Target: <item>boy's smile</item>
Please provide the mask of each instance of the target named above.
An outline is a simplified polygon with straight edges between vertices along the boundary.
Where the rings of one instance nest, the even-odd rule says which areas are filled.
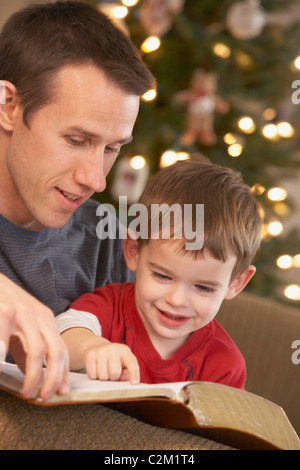
[[[161,320],[161,322],[172,327],[172,326],[177,327],[181,326],[190,318],[187,316],[175,313],[172,313],[168,311],[159,310],[158,308],[158,314]]]
[[[205,326],[215,317],[224,298],[231,298],[234,293],[230,284],[231,274],[236,261],[235,257],[231,257],[224,263],[214,258],[206,252],[196,260],[193,256],[179,252],[177,248],[178,240],[150,240],[148,244],[142,246],[136,257],[136,301],[137,309],[152,342],[154,346],[163,359],[169,357],[186,342],[190,335],[196,330]]]

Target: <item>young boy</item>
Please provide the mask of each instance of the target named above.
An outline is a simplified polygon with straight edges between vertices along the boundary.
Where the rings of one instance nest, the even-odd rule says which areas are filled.
[[[260,244],[262,223],[257,203],[250,189],[243,181],[237,172],[211,163],[207,159],[194,157],[166,168],[157,173],[149,183],[140,199],[140,204],[146,206],[148,219],[143,221],[147,228],[148,237],[140,238],[129,236],[124,240],[124,254],[128,268],[136,272],[136,283],[130,283],[109,285],[82,296],[70,306],[70,310],[57,317],[58,328],[69,349],[71,371],[85,367],[90,378],[104,380],[129,380],[134,383],[140,382],[151,383],[197,380],[221,383],[243,389],[245,381],[245,362],[239,350],[218,322],[214,319],[223,300],[235,297],[247,284],[256,271],[251,262]],[[176,203],[185,209],[189,203],[195,210],[196,204],[204,204],[204,243],[197,249],[187,250],[187,239],[178,235],[178,219],[173,218],[168,238],[161,222],[157,233],[150,233],[152,209],[157,204],[169,207]],[[203,227],[198,227],[194,209],[191,232],[198,233]]]

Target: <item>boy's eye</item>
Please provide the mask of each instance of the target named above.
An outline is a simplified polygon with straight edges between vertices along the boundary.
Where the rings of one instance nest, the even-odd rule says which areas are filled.
[[[197,285],[195,286],[198,291],[202,293],[211,294],[215,292],[215,289],[214,288],[202,285]]]
[[[170,276],[168,276],[158,272],[154,272],[152,273],[153,277],[154,277],[160,280],[169,280],[171,279]]]

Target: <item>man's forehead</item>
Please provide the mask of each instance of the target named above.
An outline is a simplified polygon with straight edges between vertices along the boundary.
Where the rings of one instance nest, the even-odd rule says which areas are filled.
[[[66,65],[57,70],[53,77],[53,81],[54,85],[58,85],[66,87],[66,91],[72,88],[80,88],[84,85],[87,87],[91,85],[97,87],[99,91],[108,87],[112,87],[119,88],[107,75],[104,71],[95,65],[90,63],[81,63],[83,64]]]

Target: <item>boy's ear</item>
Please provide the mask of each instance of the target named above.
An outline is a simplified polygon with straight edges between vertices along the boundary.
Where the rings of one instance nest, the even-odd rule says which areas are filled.
[[[123,252],[126,263],[128,268],[133,271],[136,271],[138,256],[138,243],[134,234],[130,229],[129,231],[128,229],[126,238],[124,239],[123,246]]]
[[[225,297],[227,300],[231,299],[238,295],[246,286],[254,275],[256,271],[256,270],[255,266],[251,265],[251,266],[235,279],[229,287],[227,293]]]
[[[0,80],[0,125],[4,130],[9,131],[13,130],[15,118],[16,110],[19,109],[18,103],[19,101],[17,95],[17,90],[15,86],[11,83],[7,81]]]

